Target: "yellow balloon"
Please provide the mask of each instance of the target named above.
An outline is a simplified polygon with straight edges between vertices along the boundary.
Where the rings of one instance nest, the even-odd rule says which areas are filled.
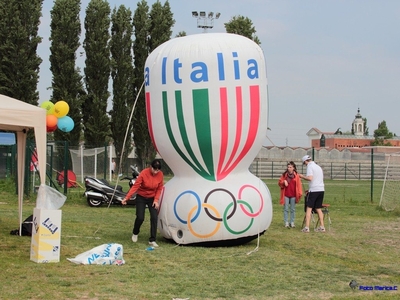
[[[59,118],[63,117],[67,115],[69,111],[69,107],[68,103],[62,100],[56,102],[54,106],[54,115],[58,118]]]
[[[53,115],[54,113],[54,104],[50,101],[45,101],[39,106],[42,108],[46,109],[47,112],[45,113],[48,115]]]

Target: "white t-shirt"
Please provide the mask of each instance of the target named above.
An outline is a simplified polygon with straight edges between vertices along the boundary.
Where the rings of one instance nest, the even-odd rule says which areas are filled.
[[[307,165],[307,171],[306,176],[313,176],[313,178],[309,183],[309,191],[312,192],[324,191],[324,187],[323,174],[322,168],[315,163],[314,161],[310,161]]]

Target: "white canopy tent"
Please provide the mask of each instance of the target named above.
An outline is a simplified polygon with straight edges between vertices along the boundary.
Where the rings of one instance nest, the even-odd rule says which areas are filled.
[[[46,174],[46,110],[42,108],[0,94],[0,130],[11,131],[16,132],[17,138],[17,156],[18,178],[18,196],[19,218],[20,229],[21,229],[22,217],[22,212],[24,189],[24,178],[25,168],[24,168],[26,152],[26,134],[28,129],[33,128],[35,133],[36,148],[39,164],[39,172],[41,184],[45,184]]]

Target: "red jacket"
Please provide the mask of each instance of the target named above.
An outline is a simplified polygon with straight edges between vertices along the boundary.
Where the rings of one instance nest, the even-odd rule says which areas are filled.
[[[299,202],[302,196],[302,186],[300,178],[297,172],[294,172],[294,179],[295,183],[296,197],[295,195],[296,203],[298,203]],[[284,172],[280,178],[278,182],[278,186],[279,185],[281,189],[280,198],[280,204],[282,205],[284,204],[285,188],[284,180],[286,180],[287,176],[287,172]]]
[[[161,170],[155,175],[152,174],[151,167],[143,170],[142,171],[137,178],[134,184],[130,189],[124,199],[129,199],[136,191],[138,195],[146,198],[150,198],[154,197],[154,202],[158,202],[161,192],[163,188],[163,174]]]

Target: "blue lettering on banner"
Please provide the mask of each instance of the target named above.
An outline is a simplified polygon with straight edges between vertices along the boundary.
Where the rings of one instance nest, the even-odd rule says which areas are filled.
[[[58,227],[54,224],[52,222],[49,217],[41,224],[45,227],[53,234],[58,230]]]
[[[88,264],[92,264],[92,262],[93,262],[98,258],[101,256],[95,253],[93,253],[91,257],[88,257]]]
[[[104,250],[102,255],[100,256],[103,257],[109,257],[110,255],[110,249],[112,245],[113,244],[107,244],[106,248]]]
[[[196,61],[191,63],[191,72],[189,78],[193,83],[208,82],[209,80],[209,72],[207,64],[201,61]],[[249,59],[247,62],[247,69],[244,74],[249,79],[259,79],[259,74],[258,63],[256,59]],[[182,84],[186,82],[181,77],[180,71],[183,66],[183,64],[178,57],[172,61],[173,81],[178,84]],[[216,53],[216,62],[218,67],[211,70],[217,70],[219,80],[224,81],[226,77],[224,53]],[[232,63],[233,67],[233,77],[236,81],[241,79],[242,71],[239,64],[239,56],[237,52],[232,52],[233,59],[228,63]],[[162,85],[166,85],[168,82],[167,70],[168,64],[168,57],[163,57],[161,65],[161,81]],[[150,86],[150,68],[145,66],[145,86]]]

